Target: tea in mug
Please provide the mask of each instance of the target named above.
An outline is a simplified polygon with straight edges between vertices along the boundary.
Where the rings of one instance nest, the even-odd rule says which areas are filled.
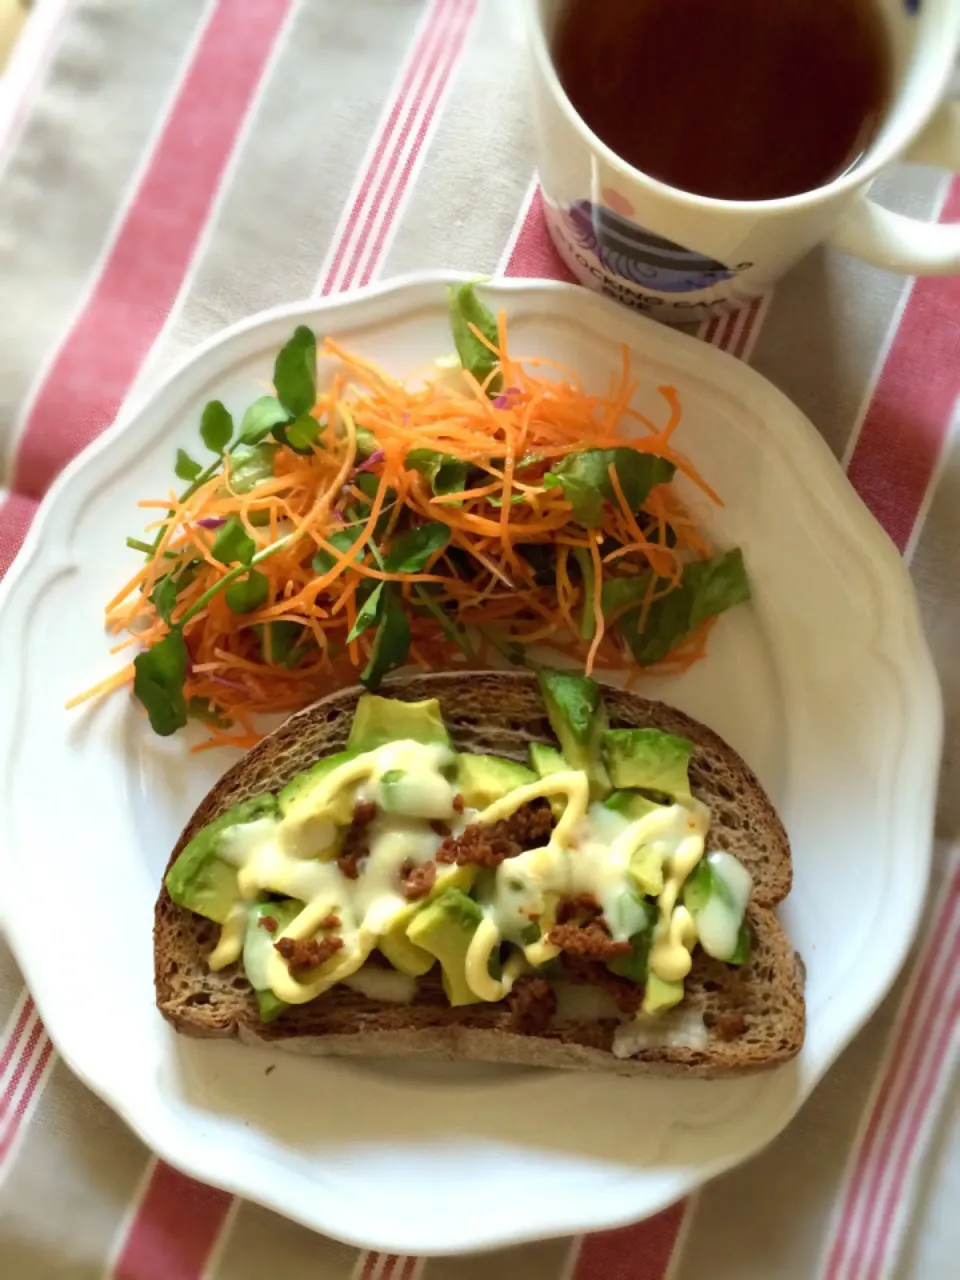
[[[556,70],[571,103],[588,127],[629,165],[673,187],[699,195],[737,201],[759,201],[792,196],[826,184],[856,165],[874,138],[891,94],[891,61],[884,24],[875,0],[569,0],[558,20],[553,51]]]

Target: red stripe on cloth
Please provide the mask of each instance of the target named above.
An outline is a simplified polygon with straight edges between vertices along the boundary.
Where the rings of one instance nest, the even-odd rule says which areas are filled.
[[[386,175],[383,190],[390,193],[385,217],[380,221],[369,254],[366,250],[344,284],[345,289],[369,283],[380,260],[389,231],[393,225],[442,99],[447,90],[464,50],[470,28],[477,11],[477,0],[462,0],[457,12],[457,21],[451,24],[447,39],[436,60],[440,68],[431,67],[424,79],[427,85],[436,71],[433,90],[425,108],[420,115],[416,135],[402,163],[400,174],[396,178],[396,163]],[[369,240],[372,229],[376,224],[376,207],[370,211],[362,233],[364,240]],[[412,113],[399,146],[404,146],[416,113]]]
[[[27,1068],[28,1064],[34,1053],[41,1038],[45,1038],[45,1031],[42,1023],[38,1017],[33,1024],[27,1037],[23,1050],[0,1099],[0,1128],[4,1123]]]
[[[739,313],[730,313],[721,317],[721,320],[708,344],[732,353],[735,343]]]
[[[892,1229],[903,1192],[925,1124],[927,1113],[952,1062],[951,1049],[954,1045],[960,1013],[960,986],[956,977],[960,960],[960,944],[956,943],[944,967],[943,974],[949,993],[938,1018],[934,1019],[929,1029],[935,1037],[917,1073],[914,1089],[915,1100],[912,1109],[905,1109],[898,1134],[892,1134],[887,1147],[888,1155],[895,1143],[899,1142],[899,1154],[891,1160],[893,1173],[879,1217],[875,1213],[875,1233],[872,1265],[875,1270],[886,1259],[892,1238]]]
[[[743,360],[750,346],[751,336],[757,323],[762,307],[762,298],[756,298],[747,305],[745,319],[731,351],[739,359]]]
[[[0,580],[6,574],[22,545],[39,504],[37,499],[16,493],[10,493],[0,503]]]
[[[717,326],[707,340],[709,345],[713,345],[723,350],[727,350],[735,328],[738,312],[726,312],[719,316]]]
[[[157,1162],[122,1249],[110,1274],[115,1280],[194,1280],[201,1275],[216,1243],[232,1202],[230,1195],[185,1177],[162,1162]]]
[[[419,1259],[373,1251],[368,1251],[362,1254],[352,1274],[356,1280],[403,1280],[406,1270],[412,1262],[414,1268]]]
[[[0,1059],[0,1079],[4,1075],[19,1044],[25,1028],[35,1009],[34,1003],[31,996],[27,994],[12,1032],[5,1044]]]
[[[725,318],[725,324],[716,344],[724,350],[736,355],[736,350],[741,332],[749,318],[749,303],[747,305],[727,314]]]
[[[255,3],[220,2],[206,27],[146,172],[91,295],[53,362],[32,408],[20,443],[13,488],[34,496],[40,496],[67,461],[111,423],[169,311],[206,222],[239,129],[291,0],[259,0]]]
[[[687,1202],[681,1202],[640,1223],[620,1229],[584,1236],[569,1280],[663,1280],[667,1273],[687,1208]]]
[[[538,185],[526,210],[522,215],[523,221],[514,241],[513,248],[504,272],[507,277],[527,277],[559,280],[576,283],[575,278],[560,257],[549,234],[544,215],[544,202],[542,192]]]
[[[399,89],[379,134],[372,158],[350,208],[347,224],[319,290],[322,296],[346,287],[345,281],[353,272],[364,245],[364,236],[374,215],[385,184],[394,167],[420,101],[419,84],[426,67],[432,67],[445,48],[451,22],[457,18],[459,0],[433,0],[421,21],[420,27],[406,61]],[[362,234],[355,234],[360,218],[365,218]]]
[[[861,1273],[868,1280],[875,1274],[875,1256],[889,1248],[892,1214],[923,1120],[923,1108],[934,1089],[939,1069],[956,1028],[957,1010],[956,981],[960,911],[960,864],[950,877],[944,900],[929,930],[929,945],[920,956],[903,995],[889,1043],[891,1048],[867,1117],[840,1208],[824,1271],[825,1280],[852,1280]],[[888,1168],[891,1150],[899,1137],[903,1142],[898,1163],[885,1197],[880,1187]],[[946,988],[947,1002],[937,997]]]
[[[0,1168],[2,1168],[11,1151],[22,1122],[37,1090],[39,1082],[47,1068],[53,1052],[52,1042],[43,1034],[44,1043],[25,1087],[21,1094],[11,1115],[5,1118],[2,1104],[0,1104],[0,1126],[5,1125],[0,1136]]]
[[[410,1280],[420,1260],[415,1256],[385,1254],[377,1252],[368,1252],[363,1258],[359,1280]]]
[[[960,387],[960,329],[955,322],[960,310],[960,276],[919,279],[915,282],[847,468],[851,482],[902,553],[905,548],[944,444]],[[960,220],[960,179],[953,182],[941,213],[941,221]]]

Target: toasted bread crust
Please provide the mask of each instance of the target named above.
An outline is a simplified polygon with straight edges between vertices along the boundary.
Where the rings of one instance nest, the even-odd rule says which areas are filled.
[[[691,738],[695,748],[690,770],[692,791],[712,809],[711,844],[737,854],[755,877],[750,916],[757,940],[750,964],[739,971],[697,952],[684,1003],[702,1012],[709,1034],[705,1050],[681,1046],[647,1049],[627,1061],[612,1055],[612,1023],[555,1022],[544,1035],[520,1035],[503,1004],[449,1008],[434,974],[421,981],[416,1001],[410,1005],[376,1003],[342,986],[264,1026],[259,1020],[255,998],[238,966],[212,975],[205,960],[215,941],[218,927],[175,905],[163,888],[156,903],[154,937],[157,1008],[180,1031],[191,1035],[235,1036],[246,1042],[263,1042],[299,1053],[381,1057],[423,1056],[634,1073],[725,1076],[768,1067],[796,1055],[804,1036],[803,969],[771,910],[790,891],[791,869],[789,842],[776,812],[751,770],[717,734],[675,709],[608,687],[605,698],[613,727],[650,725]],[[411,701],[437,696],[457,748],[497,754],[526,763],[528,743],[554,741],[535,677],[519,672],[461,672],[388,679],[382,692]],[[171,856],[171,864],[196,832],[236,802],[268,790],[275,791],[318,758],[344,746],[360,688],[337,692],[294,716],[232,767],[192,815]],[[731,1014],[743,1019],[743,1033],[727,1041],[715,1031]]]

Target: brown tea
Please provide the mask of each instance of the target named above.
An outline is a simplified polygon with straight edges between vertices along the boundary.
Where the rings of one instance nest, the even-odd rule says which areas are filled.
[[[560,18],[554,45],[554,62],[565,90],[582,119],[620,157],[639,170],[674,187],[698,194],[734,200],[762,200],[793,195],[819,187],[852,167],[871,143],[888,100],[891,75],[886,33],[874,0],[570,0]]]

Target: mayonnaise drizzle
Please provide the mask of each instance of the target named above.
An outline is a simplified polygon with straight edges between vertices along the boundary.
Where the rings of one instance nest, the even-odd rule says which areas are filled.
[[[456,835],[471,821],[490,826],[537,799],[563,797],[564,809],[545,845],[501,862],[466,956],[466,981],[476,996],[485,1001],[503,1000],[521,971],[557,956],[559,948],[546,940],[557,903],[564,895],[593,894],[617,938],[618,900],[635,889],[630,877],[630,860],[640,851],[663,866],[664,878],[650,960],[652,972],[667,980],[683,979],[690,969],[697,926],[678,899],[685,880],[703,856],[710,812],[696,800],[660,808],[634,821],[591,803],[586,773],[570,769],[517,788],[481,811],[454,812],[454,788],[446,777],[455,759],[446,745],[393,741],[340,765],[293,800],[283,818],[264,818],[224,832],[217,853],[237,868],[240,892],[247,902],[268,891],[303,902],[304,908],[276,938],[308,939],[316,936],[329,916],[336,915],[343,947],[318,969],[294,977],[282,956],[272,947],[266,964],[270,988],[283,1001],[303,1004],[358,971],[385,932],[411,912],[401,892],[400,866],[432,861],[442,838],[426,819],[442,819]],[[367,831],[369,852],[359,878],[349,879],[336,863],[336,827],[361,799],[377,803],[378,815]],[[229,914],[210,965],[220,969],[240,957],[247,908],[241,903]],[[402,772],[402,814],[388,811],[384,774]],[[490,958],[504,938],[518,945],[498,980],[489,973]],[[533,922],[540,923],[541,939],[524,946],[520,937]],[[742,897],[743,880],[723,865],[724,880]]]

